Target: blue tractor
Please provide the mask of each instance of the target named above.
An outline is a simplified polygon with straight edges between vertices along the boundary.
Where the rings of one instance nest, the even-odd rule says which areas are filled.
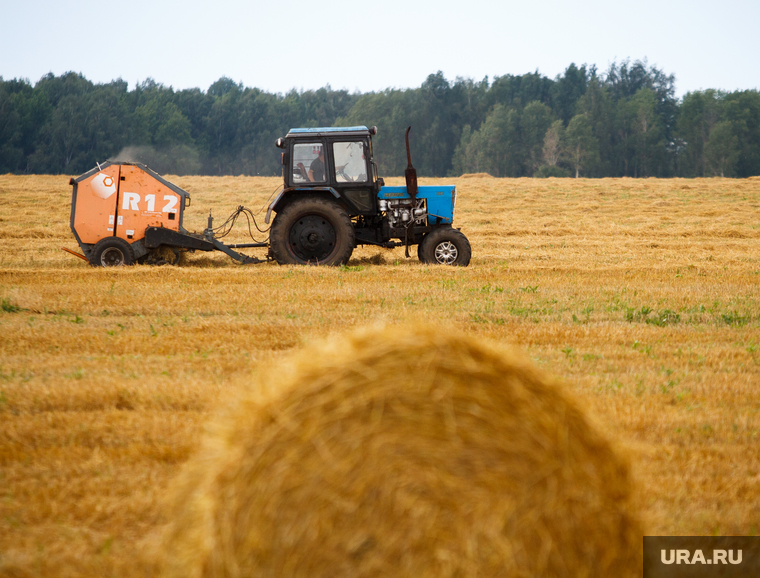
[[[270,205],[266,215],[266,223],[275,215],[270,228],[269,256],[281,264],[341,265],[347,262],[356,246],[362,244],[389,248],[405,246],[409,257],[409,247],[416,245],[419,258],[423,263],[468,266],[471,256],[471,248],[466,236],[452,226],[456,199],[455,186],[417,186],[416,172],[411,163],[408,128],[405,135],[408,164],[405,174],[406,186],[385,186],[373,158],[372,138],[377,132],[377,127],[356,126],[348,127],[291,129],[285,137],[277,140],[276,146],[282,150],[281,161],[283,167],[284,187]]]

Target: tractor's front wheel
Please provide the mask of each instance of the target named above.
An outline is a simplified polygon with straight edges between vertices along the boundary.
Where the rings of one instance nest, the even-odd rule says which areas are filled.
[[[356,242],[352,223],[346,211],[338,204],[322,198],[303,198],[294,201],[275,217],[270,232],[270,251],[277,262],[281,264],[336,265],[346,264],[351,255]]]
[[[418,248],[418,256],[423,263],[459,266],[468,266],[471,256],[471,247],[467,238],[458,230],[448,227],[444,227],[433,230],[424,237]]]
[[[130,244],[126,241],[117,237],[106,237],[97,242],[93,249],[91,263],[94,266],[110,267],[134,264],[135,260],[134,252]]]

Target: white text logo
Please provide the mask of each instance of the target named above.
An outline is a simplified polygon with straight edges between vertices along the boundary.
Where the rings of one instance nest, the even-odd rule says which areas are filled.
[[[122,193],[122,210],[140,211],[139,204],[141,201],[141,197],[139,193],[129,192]],[[168,213],[176,213],[176,209],[178,198],[173,195],[165,195],[162,200],[166,202],[161,212]],[[150,212],[155,212],[155,208],[156,194],[147,194],[145,197],[145,211]]]
[[[665,564],[728,564],[740,564],[742,561],[742,550],[712,550],[712,557],[706,557],[701,550],[696,550],[693,554],[688,550],[683,549],[675,550],[661,550],[661,561]]]

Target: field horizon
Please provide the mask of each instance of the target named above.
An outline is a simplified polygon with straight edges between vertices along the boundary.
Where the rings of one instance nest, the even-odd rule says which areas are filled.
[[[446,179],[419,179],[421,185],[446,182],[457,186],[456,222],[472,243],[472,262],[466,269],[430,266],[405,258],[403,249],[357,248],[347,266],[335,268],[237,264],[224,254],[189,253],[181,266],[144,266],[98,269],[60,250],[61,246],[80,251],[69,228],[71,188],[67,176],[0,176],[0,548],[0,576],[137,576],[143,548],[167,521],[163,501],[173,478],[197,448],[204,424],[236,387],[244,387],[262,367],[280,363],[290,351],[355,327],[377,324],[435,323],[513,348],[560,381],[567,394],[582,403],[596,427],[603,430],[630,463],[645,535],[757,535],[760,527],[760,392],[760,179],[514,179],[475,175]],[[203,230],[210,209],[219,225],[240,204],[258,212],[282,180],[277,177],[166,177],[193,195],[183,223],[189,230]],[[248,230],[241,227],[224,241],[246,242]],[[389,185],[403,184],[403,177],[385,179]],[[264,249],[246,252],[262,259]]]

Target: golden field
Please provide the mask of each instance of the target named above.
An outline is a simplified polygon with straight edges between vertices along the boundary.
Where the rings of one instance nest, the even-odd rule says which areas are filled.
[[[0,576],[137,576],[145,539],[166,522],[162,503],[172,478],[196,448],[205,421],[230,390],[249,380],[262,364],[276,364],[289,350],[355,326],[373,323],[442,323],[515,347],[562,381],[630,460],[647,535],[756,535],[760,526],[760,295],[760,180],[498,179],[476,175],[444,180],[458,187],[456,223],[472,242],[473,259],[469,268],[430,267],[404,257],[404,249],[359,248],[346,268],[283,267],[271,263],[243,267],[222,254],[190,254],[183,266],[96,269],[60,250],[62,246],[79,250],[69,228],[70,192],[67,176],[0,176]],[[240,203],[257,211],[278,185],[279,178],[168,177],[193,195],[184,226],[203,230],[210,208],[218,226]],[[248,230],[241,226],[226,241],[246,242]],[[263,258],[264,249],[247,251]]]

